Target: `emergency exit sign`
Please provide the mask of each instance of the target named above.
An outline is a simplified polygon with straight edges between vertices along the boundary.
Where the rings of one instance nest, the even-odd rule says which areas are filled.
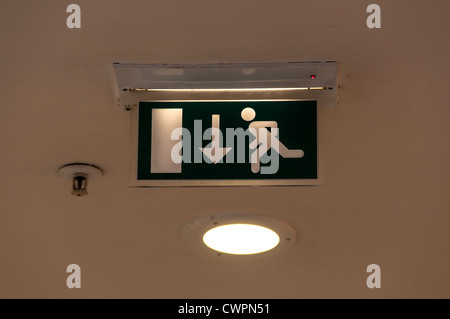
[[[317,101],[291,100],[249,101],[242,100],[236,101],[156,101],[139,103],[137,125],[137,164],[133,173],[136,177],[135,186],[239,186],[312,185],[317,184],[318,178],[317,109]]]

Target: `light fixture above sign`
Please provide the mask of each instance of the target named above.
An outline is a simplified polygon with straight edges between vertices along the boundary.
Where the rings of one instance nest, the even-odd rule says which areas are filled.
[[[195,98],[199,98],[198,94],[204,94],[204,99],[224,99],[217,94],[234,94],[234,98],[240,94],[245,98],[272,99],[280,97],[313,100],[319,100],[328,107],[336,107],[338,94],[337,77],[337,62],[324,62],[257,63],[184,64],[136,64],[118,63],[114,64],[118,93],[118,100],[123,109],[129,110],[137,106],[139,102],[143,101],[175,99],[179,96],[175,94],[197,94]]]

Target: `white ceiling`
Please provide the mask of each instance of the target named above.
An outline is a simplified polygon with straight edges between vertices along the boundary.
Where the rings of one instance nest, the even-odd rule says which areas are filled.
[[[370,30],[365,25],[367,5],[375,1],[320,1],[280,0],[222,1],[78,0],[82,13],[82,29],[70,30],[65,26],[67,1],[3,0],[0,15],[1,65],[0,152],[0,298],[136,297],[141,298],[407,298],[450,297],[450,204],[448,200],[450,116],[448,97],[450,45],[448,40],[450,1],[376,0],[382,10],[382,29]],[[323,186],[292,188],[207,188],[139,189],[128,187],[130,113],[122,111],[114,103],[112,62],[163,63],[275,62],[334,60],[339,62],[340,104],[336,110],[324,110],[321,115],[326,180]],[[205,256],[192,252],[180,237],[180,231],[191,218],[230,212],[264,214],[282,219],[295,228],[299,238],[293,248],[275,258],[233,261]],[[89,185],[90,196],[79,198],[70,195],[70,182],[58,178],[57,168],[69,162],[88,162],[104,168],[105,176]],[[66,266],[73,263],[80,264],[82,271],[82,289],[66,288]],[[373,263],[381,265],[382,289],[366,288],[366,266]]]

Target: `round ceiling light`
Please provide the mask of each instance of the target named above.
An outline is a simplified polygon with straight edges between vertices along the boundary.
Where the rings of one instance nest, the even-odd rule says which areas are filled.
[[[283,250],[295,243],[295,232],[289,225],[279,220],[266,216],[246,214],[230,214],[228,215],[215,215],[193,221],[184,229],[184,237],[197,251],[201,251],[219,256],[228,255],[247,255],[272,254]]]
[[[250,224],[227,224],[229,225],[218,226],[207,231],[203,237],[203,242],[210,248],[217,251],[225,253],[241,255],[261,253],[272,249],[278,245],[280,239],[277,233],[267,227]]]

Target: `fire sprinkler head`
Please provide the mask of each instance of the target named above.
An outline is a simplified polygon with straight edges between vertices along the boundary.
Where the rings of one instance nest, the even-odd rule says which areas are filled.
[[[71,193],[75,196],[79,197],[84,196],[88,194],[87,190],[88,178],[95,179],[99,178],[103,176],[103,172],[100,168],[96,166],[91,164],[79,163],[72,163],[63,166],[58,170],[58,174],[63,178],[72,180],[72,189]]]

